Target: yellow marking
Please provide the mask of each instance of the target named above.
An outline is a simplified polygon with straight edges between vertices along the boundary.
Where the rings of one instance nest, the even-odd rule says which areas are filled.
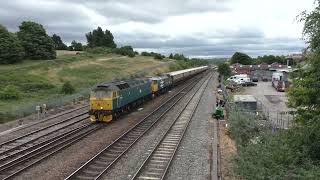
[[[152,92],[154,93],[158,91],[158,84],[156,83],[152,83]]]

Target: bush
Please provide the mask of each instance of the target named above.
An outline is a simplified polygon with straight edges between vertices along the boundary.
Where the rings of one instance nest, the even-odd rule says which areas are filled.
[[[96,54],[108,54],[113,52],[113,49],[109,48],[101,47],[97,47],[93,48],[88,48],[85,50],[89,53]]]
[[[162,60],[163,58],[164,57],[160,54],[156,54],[154,57],[155,59]]]
[[[124,46],[120,48],[116,48],[114,52],[117,54],[118,54],[131,57],[135,57],[135,52],[134,52],[132,47],[130,46]]]
[[[27,92],[32,92],[42,90],[46,90],[54,88],[55,86],[46,82],[41,82],[42,81],[38,82],[30,82],[21,84],[20,88],[21,88],[22,91]]]
[[[7,31],[8,30],[0,25],[0,64],[10,64],[18,62],[23,60],[24,56],[24,50],[20,42],[16,37],[15,35]]]
[[[0,93],[0,99],[5,100],[15,100],[20,98],[21,97],[21,93],[16,86],[10,85],[6,86]]]
[[[67,82],[65,82],[62,87],[61,92],[61,93],[66,94],[71,94],[75,92],[75,88],[73,87],[69,81]]]
[[[240,111],[239,109],[233,108],[229,115],[229,120],[230,134],[236,141],[238,149],[238,154],[234,160],[234,172],[241,179],[316,179],[319,175],[319,155],[318,151],[320,146],[320,136],[318,132],[320,131],[320,125],[313,126],[312,129],[304,127],[298,127],[288,130],[280,130],[277,132],[272,132],[270,124],[263,120],[260,120],[256,115]],[[313,141],[317,143],[309,143]]]

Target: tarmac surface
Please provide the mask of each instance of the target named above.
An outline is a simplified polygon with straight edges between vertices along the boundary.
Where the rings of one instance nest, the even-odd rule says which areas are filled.
[[[288,127],[290,123],[289,122],[292,118],[292,116],[285,113],[287,112],[295,110],[287,106],[288,99],[285,92],[278,92],[272,85],[270,81],[268,82],[263,82],[259,81],[261,82],[257,82],[257,86],[245,87],[244,86],[244,91],[243,91],[239,94],[248,95],[253,95],[258,101],[258,106],[260,106],[263,112],[272,119],[273,122],[277,124],[283,128],[288,128]]]

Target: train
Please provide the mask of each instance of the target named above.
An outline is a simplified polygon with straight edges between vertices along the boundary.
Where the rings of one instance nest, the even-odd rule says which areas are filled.
[[[209,69],[208,65],[194,68],[171,72],[162,74],[161,76],[141,78],[132,79],[127,81],[122,81],[110,82],[106,84],[102,83],[98,85],[93,88],[90,94],[90,108],[89,112],[90,120],[96,122],[109,122],[115,119],[125,112],[130,112],[134,108],[146,101],[153,99],[153,98],[170,90],[174,86],[195,75],[205,71]]]

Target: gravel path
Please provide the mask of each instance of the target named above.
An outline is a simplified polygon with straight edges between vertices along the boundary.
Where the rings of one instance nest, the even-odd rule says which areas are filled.
[[[119,180],[130,179],[132,175],[136,172],[151,151],[161,139],[161,138],[169,128],[171,124],[176,118],[179,114],[179,113],[188,101],[191,97],[187,94],[186,96],[182,98],[180,102],[174,106],[172,110],[167,114],[135,144],[132,147],[126,154],[126,155],[119,159],[119,160],[108,173],[103,176],[102,179],[108,179]]]
[[[167,100],[178,89],[175,89],[171,92],[163,95],[153,100],[148,102],[141,107],[145,108],[141,111],[136,111],[131,113],[113,122],[108,124],[103,128],[96,132],[90,135],[66,149],[50,157],[46,160],[39,164],[22,173],[14,179],[31,179],[35,180],[52,179],[61,179],[65,178],[78,168],[84,163],[104,148],[111,143],[117,138],[125,131],[132,127],[140,120],[156,108],[163,102]]]
[[[204,93],[192,120],[190,123],[185,135],[167,173],[166,179],[184,179],[182,180],[188,179],[192,180],[199,179],[216,179],[217,175],[216,168],[217,170],[216,160],[211,156],[215,156],[216,152],[213,148],[217,146],[214,143],[214,135],[213,128],[214,122],[211,116],[212,111],[215,106],[215,102],[214,89],[216,85],[216,76],[213,76],[210,81],[208,86]]]

